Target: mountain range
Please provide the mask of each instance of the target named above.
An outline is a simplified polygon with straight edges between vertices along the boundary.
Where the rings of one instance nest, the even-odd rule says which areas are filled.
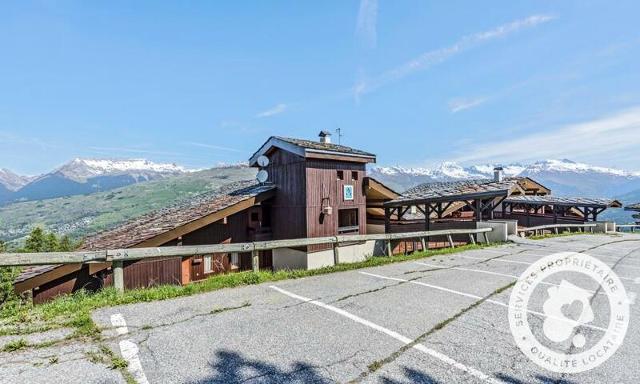
[[[173,164],[159,164],[144,160],[114,160],[76,159],[46,174],[35,177],[21,176],[4,169],[0,170],[0,240],[21,241],[36,224],[60,234],[68,234],[78,239],[129,219],[232,182],[253,179],[256,173],[255,169],[242,164],[224,166],[203,170],[192,170]],[[368,170],[369,175],[400,192],[421,183],[454,180],[492,178],[495,165],[503,166],[505,176],[528,176],[549,187],[555,195],[617,198],[626,204],[640,202],[640,173],[601,167],[565,160],[547,160],[528,164],[491,164],[464,166],[448,161],[434,168],[374,167]],[[632,222],[630,212],[612,209],[605,212],[602,218],[624,223]]]
[[[511,177],[516,176],[530,177],[551,189],[555,195],[593,197],[617,197],[636,190],[640,190],[640,172],[630,172],[625,170],[595,166],[564,159],[562,160],[545,160],[526,165],[517,163],[511,164],[493,164],[475,165],[464,167],[454,162],[446,162],[435,168],[378,167],[370,170],[369,174],[380,181],[399,191],[403,191],[420,183],[469,179],[493,178],[493,171],[496,166],[502,167],[505,176]]]
[[[137,183],[186,173],[191,171],[183,167],[172,164],[155,163],[147,160],[138,159],[126,160],[81,159],[77,158],[48,173],[36,177],[20,176],[6,169],[0,170],[0,204],[6,204],[11,202],[37,200],[107,191],[113,189]]]

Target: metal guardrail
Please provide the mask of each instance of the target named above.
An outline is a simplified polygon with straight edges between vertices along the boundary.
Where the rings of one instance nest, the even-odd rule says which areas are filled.
[[[518,229],[517,232],[522,236],[526,236],[526,234],[531,232],[535,235],[542,234],[547,230],[552,231],[556,234],[560,234],[560,229],[566,229],[570,230],[573,228],[586,232],[588,228],[592,233],[597,225],[598,224],[592,223],[587,223],[585,224],[555,224],[538,226]]]
[[[626,224],[622,225],[617,225],[616,227],[616,231],[620,232],[624,232],[625,229],[629,229],[630,232],[635,232],[636,230],[640,231],[640,225],[636,224]]]
[[[423,249],[427,249],[426,238],[445,235],[451,248],[455,246],[451,236],[458,235],[468,235],[471,243],[476,243],[474,235],[483,236],[484,242],[488,244],[487,232],[491,232],[493,228],[482,228],[478,229],[457,229],[385,234],[361,235],[348,235],[325,237],[250,242],[246,243],[219,244],[187,246],[173,246],[149,248],[135,248],[93,251],[37,253],[0,253],[0,267],[46,265],[59,264],[112,263],[114,286],[120,291],[124,290],[123,267],[123,262],[127,261],[166,257],[181,257],[203,255],[219,253],[252,252],[252,267],[255,272],[259,267],[259,251],[324,244],[333,244],[334,261],[337,265],[339,258],[339,244],[344,243],[370,241],[386,241],[387,256],[392,254],[391,240],[421,239]]]

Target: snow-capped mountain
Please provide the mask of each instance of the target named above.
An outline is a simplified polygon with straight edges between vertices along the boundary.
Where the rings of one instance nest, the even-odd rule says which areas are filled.
[[[400,191],[405,190],[420,183],[468,179],[492,178],[494,168],[498,165],[503,167],[505,176],[526,176],[534,179],[552,189],[553,193],[559,195],[567,195],[615,197],[640,189],[640,173],[611,168],[601,167],[565,160],[546,160],[527,165],[519,164],[492,164],[474,165],[465,167],[453,162],[446,162],[435,168],[380,167],[371,169],[370,175]]]
[[[168,175],[184,173],[188,171],[186,168],[174,164],[162,163],[156,163],[143,159],[121,160],[93,159],[84,159],[76,158],[54,171],[70,179],[81,181],[92,177],[124,174],[135,175],[144,178],[150,175]]]
[[[94,159],[83,159],[77,158],[48,173],[34,178],[25,178],[8,171],[1,174],[14,175],[6,179],[12,181],[13,190],[7,187],[6,191],[0,188],[0,203],[5,203],[13,201],[36,200],[104,191],[132,184],[185,173],[191,171],[183,167],[173,164],[155,163],[144,159],[122,160]]]
[[[640,188],[640,173],[613,168],[609,168],[574,162],[570,160],[548,160],[535,163],[526,168],[520,175],[530,177],[541,182],[551,189],[555,194],[594,197],[619,197]]]
[[[432,181],[444,181],[462,179],[469,179],[493,177],[493,171],[496,165],[476,165],[468,167],[463,167],[454,162],[444,162],[437,167],[432,169],[428,168],[408,168],[399,166],[389,167],[380,167],[372,169],[372,173],[378,173],[390,177],[405,175],[428,178]],[[508,176],[515,176],[521,173],[526,168],[518,164],[504,166],[504,174]]]
[[[31,177],[18,175],[7,169],[2,168],[4,169],[0,169],[0,186],[4,186],[7,190],[11,191],[15,191],[19,189],[31,181],[32,179]]]

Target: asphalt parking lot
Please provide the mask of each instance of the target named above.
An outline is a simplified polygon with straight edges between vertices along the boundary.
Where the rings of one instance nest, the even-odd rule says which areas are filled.
[[[373,268],[226,290],[172,300],[101,309],[94,313],[94,319],[102,326],[110,347],[128,359],[131,372],[140,383],[277,383],[281,382],[448,383],[640,383],[640,312],[634,300],[640,284],[640,235],[582,235],[519,243]],[[543,369],[529,360],[517,347],[510,331],[507,313],[512,284],[529,265],[544,256],[563,251],[583,252],[611,265],[622,281],[631,299],[629,327],[623,344],[611,358],[595,369],[577,374],[560,374]],[[598,315],[584,331],[589,337],[607,327],[607,299],[597,292],[595,282],[584,281],[584,288],[594,291],[593,309]],[[541,328],[542,316],[530,313],[532,326]],[[87,382],[114,382],[113,378],[90,377]],[[44,382],[70,382],[62,374]],[[543,300],[545,289],[531,299],[536,305]],[[560,281],[548,280],[545,286],[552,287]]]

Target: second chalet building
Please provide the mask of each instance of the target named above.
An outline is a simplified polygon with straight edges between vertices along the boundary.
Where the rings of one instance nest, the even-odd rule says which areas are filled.
[[[542,223],[595,221],[598,214],[607,208],[620,206],[618,202],[609,200],[557,198],[550,195],[549,189],[528,178],[503,178],[498,168],[494,179],[425,184],[411,189],[402,195],[366,175],[366,165],[376,162],[376,156],[368,152],[332,143],[328,132],[322,131],[318,141],[279,137],[271,137],[250,157],[249,164],[258,169],[258,180],[234,183],[202,195],[175,206],[147,214],[85,240],[82,250],[98,250],[243,242],[373,233],[406,232],[447,228],[476,228],[497,219],[509,219],[524,227]],[[213,274],[251,269],[251,255],[247,252],[125,262],[124,268],[125,287],[129,289],[162,284],[185,284],[204,279]],[[58,295],[82,289],[94,290],[112,284],[111,263],[88,264],[39,266],[25,269],[15,282],[15,290],[20,293],[30,290],[36,303],[45,301]],[[333,252],[328,245],[280,249],[259,254],[261,269],[312,269],[334,264]],[[340,246],[340,262],[358,261],[383,250],[374,242],[362,242]],[[419,243],[401,242],[394,245],[399,252],[422,249]],[[466,242],[468,236],[455,241]]]

